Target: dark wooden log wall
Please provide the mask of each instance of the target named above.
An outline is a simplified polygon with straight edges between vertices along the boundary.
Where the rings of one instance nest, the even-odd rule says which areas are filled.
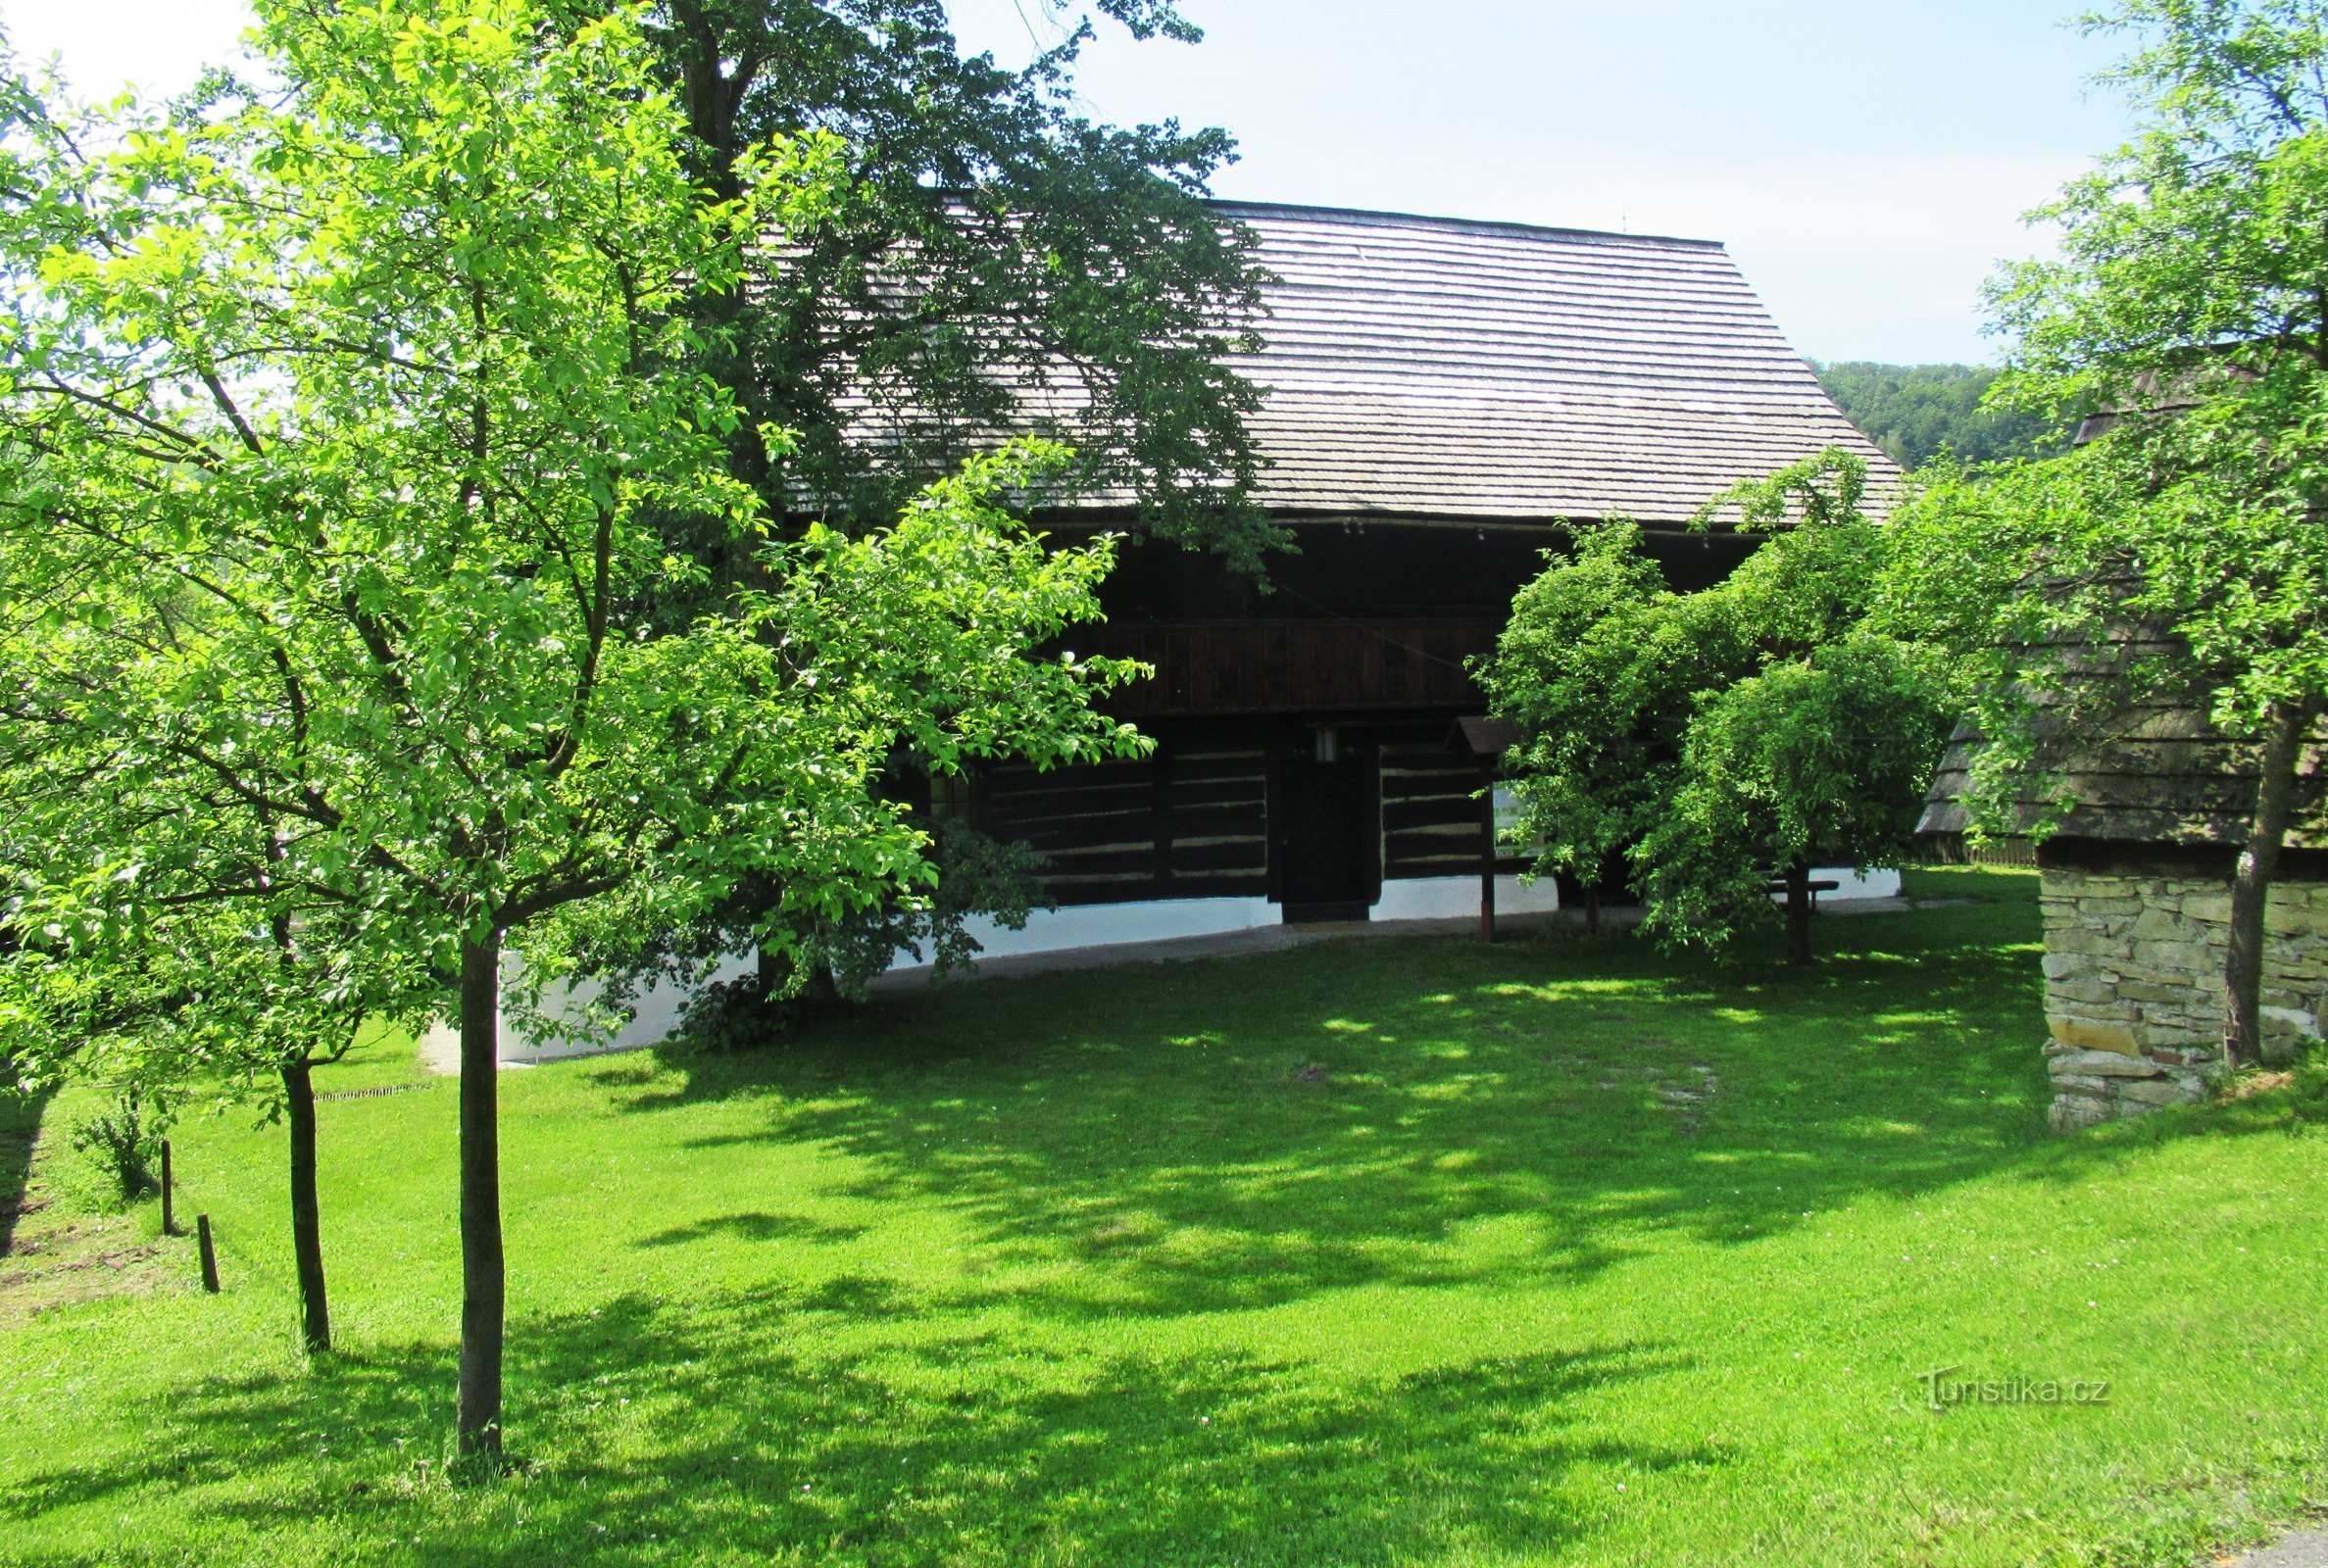
[[[1269,885],[1267,795],[1270,745],[1308,744],[1307,734],[1275,740],[1260,737],[1171,743],[1151,759],[1040,772],[1028,766],[1001,766],[978,775],[969,803],[975,824],[992,835],[1026,842],[1046,857],[1046,891],[1062,906],[1188,897],[1266,897]],[[1447,744],[1444,725],[1429,722],[1349,727],[1345,746],[1374,753],[1379,761],[1381,873],[1386,880],[1477,875],[1481,846],[1478,764]],[[1525,861],[1507,856],[1500,869],[1517,872]]]
[[[1028,843],[1048,859],[1044,882],[1053,901],[1067,906],[1176,898],[1260,897],[1266,889],[1265,756],[1261,746],[1216,745],[1192,747],[1144,760],[1040,772],[1025,766],[997,767],[980,775],[973,794],[973,818],[983,832]]]
[[[1446,745],[1428,746],[1385,746],[1382,756],[1383,864],[1386,881],[1478,874],[1481,848],[1480,809],[1476,795],[1481,783],[1479,767],[1471,758],[1454,755]]]
[[[1216,620],[1230,618],[1404,620],[1507,618],[1515,591],[1546,569],[1545,552],[1565,549],[1567,530],[1553,524],[1456,526],[1385,519],[1309,520],[1286,517],[1296,549],[1269,557],[1266,585],[1232,570],[1216,556],[1187,550],[1172,541],[1124,542],[1102,595],[1111,621]],[[1643,540],[1672,587],[1685,592],[1719,580],[1752,551],[1757,540],[1728,533],[1652,529]],[[1089,538],[1091,520],[1049,516],[1043,523],[1065,543]],[[1114,525],[1136,530],[1137,519],[1125,514]]]
[[[971,818],[989,834],[1029,844],[1046,857],[1049,895],[1062,906],[1271,894],[1269,808],[1271,759],[1301,757],[1322,725],[1337,727],[1344,750],[1379,764],[1379,844],[1354,843],[1355,858],[1377,852],[1384,880],[1477,876],[1482,849],[1479,762],[1454,737],[1456,717],[1485,708],[1466,662],[1492,653],[1514,591],[1544,568],[1546,551],[1562,546],[1564,531],[1548,523],[1445,525],[1352,518],[1295,521],[1299,551],[1272,558],[1269,587],[1162,540],[1127,544],[1103,592],[1110,619],[1066,632],[1058,649],[1142,660],[1158,674],[1114,693],[1105,706],[1163,740],[1155,759],[1044,773],[1005,766],[983,773],[970,792]],[[1667,533],[1647,542],[1676,588],[1719,580],[1754,547],[1750,539]],[[1068,542],[1114,518],[1047,518]],[[1501,870],[1522,870],[1524,858],[1504,858]]]
[[[1080,628],[1065,642],[1081,654],[1141,660],[1157,672],[1111,695],[1105,707],[1127,719],[1301,713],[1327,716],[1386,708],[1449,711],[1478,709],[1485,700],[1465,669],[1466,660],[1493,653],[1501,622],[1483,619],[1348,622],[1335,620],[1124,621]]]
[[[1385,741],[1381,756],[1384,879],[1405,880],[1478,874],[1482,850],[1481,771],[1476,759],[1455,753],[1432,732]],[[1526,858],[1507,855],[1499,858],[1499,871],[1516,873],[1528,864]]]

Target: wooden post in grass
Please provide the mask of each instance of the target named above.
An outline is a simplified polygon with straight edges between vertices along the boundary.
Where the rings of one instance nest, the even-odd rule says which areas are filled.
[[[173,1206],[173,1176],[171,1141],[165,1137],[160,1143],[162,1228],[164,1236],[176,1235]]]
[[[1483,943],[1492,945],[1496,940],[1497,827],[1495,794],[1496,758],[1487,756],[1479,761],[1482,785],[1480,809],[1483,844],[1480,871],[1480,936]]]
[[[221,1289],[210,1218],[205,1212],[197,1216],[198,1247],[203,1290],[209,1294],[219,1294]]]
[[[1460,718],[1451,741],[1459,751],[1469,754],[1477,766],[1479,783],[1479,823],[1482,839],[1480,850],[1480,933],[1483,943],[1493,944],[1496,939],[1496,884],[1499,850],[1494,788],[1504,756],[1520,739],[1516,726],[1510,721],[1482,716]]]

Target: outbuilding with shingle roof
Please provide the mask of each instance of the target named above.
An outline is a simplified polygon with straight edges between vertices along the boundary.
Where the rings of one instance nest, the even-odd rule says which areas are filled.
[[[2175,665],[2154,656],[2179,652],[2166,632],[2129,619],[2094,648],[2058,649],[2056,663],[2068,675],[2049,694],[2033,754],[2007,780],[2002,821],[1985,824],[2006,834],[2035,834],[2046,936],[2045,976],[2054,1123],[2064,1131],[2199,1098],[2220,1057],[2232,880],[2240,851],[2251,839],[2259,772],[2257,747],[2229,738],[2210,719],[2206,689],[2159,690],[2134,672]],[[2328,722],[2300,759],[2294,816],[2267,907],[2263,998],[2266,1056],[2281,1058],[2328,1033]],[[1952,739],[1918,828],[1945,855],[1958,853],[1975,823],[1966,800],[1985,738],[1969,723]]]

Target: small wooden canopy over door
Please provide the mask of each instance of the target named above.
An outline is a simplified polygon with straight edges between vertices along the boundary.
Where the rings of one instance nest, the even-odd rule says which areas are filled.
[[[1496,885],[1498,850],[1494,787],[1503,755],[1521,738],[1520,726],[1510,720],[1487,716],[1468,716],[1458,719],[1458,738],[1478,762],[1481,791],[1480,929],[1482,942],[1493,944],[1496,938]]]

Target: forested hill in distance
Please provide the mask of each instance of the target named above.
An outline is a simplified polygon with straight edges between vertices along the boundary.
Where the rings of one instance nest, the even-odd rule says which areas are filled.
[[[1863,362],[1811,363],[1813,370],[1848,418],[1905,468],[1917,468],[1947,447],[1964,461],[1978,463],[2048,454],[2059,448],[2043,416],[1981,410],[1981,399],[2000,371],[1992,368],[1960,365],[1901,366]]]

